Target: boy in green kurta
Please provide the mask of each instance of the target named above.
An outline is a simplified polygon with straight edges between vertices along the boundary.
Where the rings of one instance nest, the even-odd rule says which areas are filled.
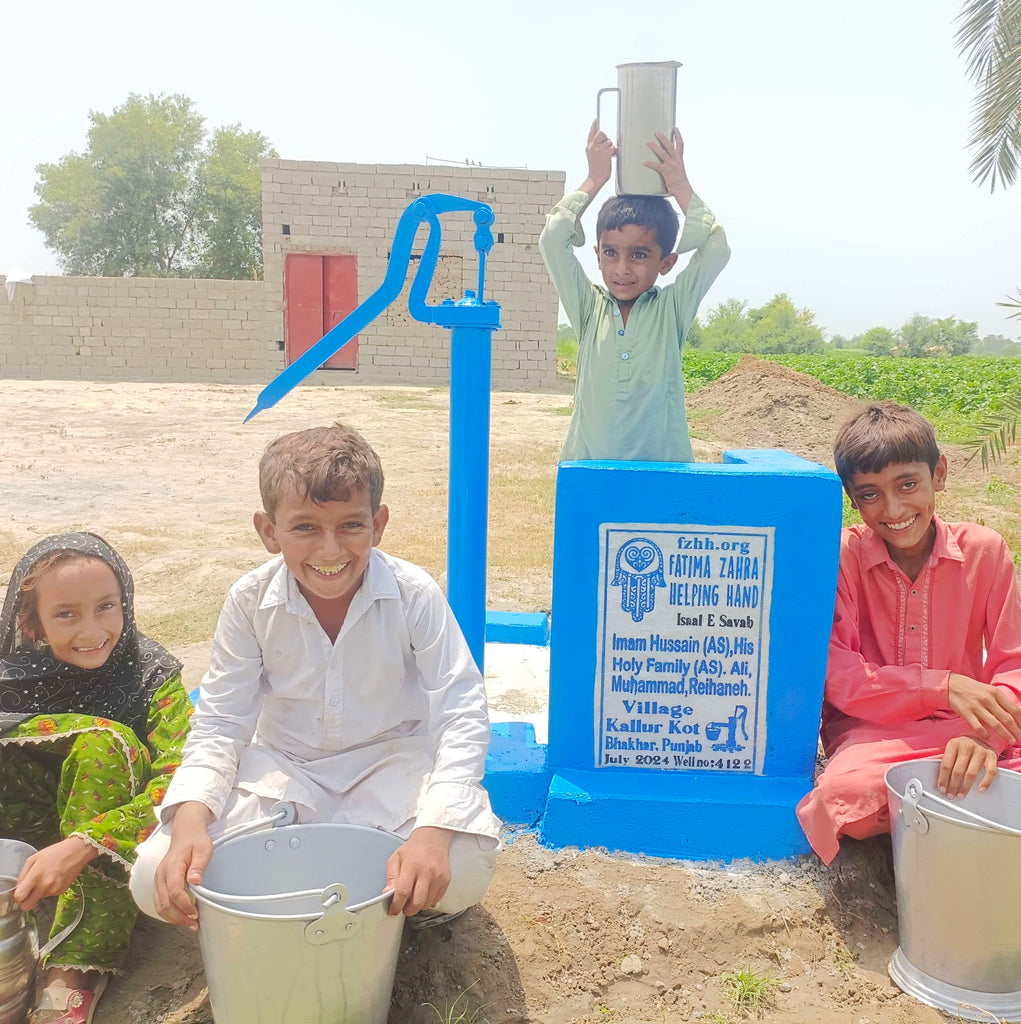
[[[605,288],[591,284],[571,248],[585,243],[579,217],[611,176],[611,160],[616,151],[608,137],[593,124],[587,142],[588,176],[577,191],[569,193],[550,211],[539,243],[546,265],[580,344],[574,409],[561,459],[601,459],[693,462],[686,417],[681,356],[685,338],[694,320],[700,302],[731,256],[723,228],[692,189],[683,164],[683,141],[675,128],[669,139],[661,133],[648,145],[656,159],[645,163],[659,172],[666,188],[685,215],[679,243],[673,252],[679,224],[676,214],[665,197],[619,195],[605,202],[597,221],[597,257]],[[680,253],[695,252],[674,282],[660,289],[655,280],[673,268]]]
[[[158,644],[139,634],[134,623],[132,579],[124,562],[101,538],[89,533],[72,533],[40,540],[19,562],[10,580],[0,620],[0,834],[35,845],[39,850],[24,863],[12,894],[26,912],[47,896],[58,896],[43,990],[30,1019],[33,1024],[81,1024],[90,1020],[110,973],[122,965],[137,912],[126,885],[136,846],[155,828],[155,808],[162,800],[187,738],[191,703],[181,683],[180,662]]]

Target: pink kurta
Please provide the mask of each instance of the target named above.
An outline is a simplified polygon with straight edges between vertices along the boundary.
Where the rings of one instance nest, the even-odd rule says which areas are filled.
[[[894,763],[943,754],[948,740],[973,731],[949,706],[948,682],[951,671],[1008,689],[1021,704],[1021,601],[1010,551],[1001,536],[986,527],[970,523],[947,524],[937,516],[933,552],[913,583],[891,559],[883,541],[864,524],[847,528],[842,533],[838,585],[822,715],[822,739],[828,762],[813,791],[801,801],[796,811],[811,845],[827,865],[836,856],[840,834],[861,838],[890,830],[884,771]],[[994,735],[987,740],[1001,756],[1000,766],[1021,767],[1021,747],[1011,747]]]

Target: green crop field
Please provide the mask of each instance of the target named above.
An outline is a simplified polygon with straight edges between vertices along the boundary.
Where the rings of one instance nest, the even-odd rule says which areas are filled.
[[[826,353],[762,357],[815,377],[822,383],[860,399],[893,399],[915,407],[935,422],[944,440],[958,443],[973,436],[983,419],[1003,408],[1004,398],[1021,398],[1021,359],[1002,357],[974,356],[917,359]],[[741,354],[687,350],[683,358],[687,390],[694,391],[722,375],[741,358]]]

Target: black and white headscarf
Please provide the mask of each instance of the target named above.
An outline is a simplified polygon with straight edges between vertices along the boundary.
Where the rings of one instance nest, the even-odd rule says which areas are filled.
[[[181,668],[181,663],[160,645],[137,632],[134,616],[132,576],[122,558],[101,538],[93,533],[80,532],[48,537],[34,545],[17,564],[9,583],[0,620],[0,734],[26,718],[42,714],[73,713],[108,718],[130,727],[144,740],[150,699],[160,686]],[[122,633],[105,664],[96,669],[86,669],[57,660],[19,633],[18,616],[24,579],[41,558],[59,551],[71,551],[99,559],[109,566],[119,582],[124,623]]]

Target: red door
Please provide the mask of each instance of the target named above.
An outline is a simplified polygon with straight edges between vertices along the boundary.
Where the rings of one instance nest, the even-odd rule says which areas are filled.
[[[293,362],[357,307],[357,256],[350,255],[287,254],[285,258],[284,288],[285,296],[285,353],[287,364]],[[324,368],[357,369],[357,336],[324,364]]]

